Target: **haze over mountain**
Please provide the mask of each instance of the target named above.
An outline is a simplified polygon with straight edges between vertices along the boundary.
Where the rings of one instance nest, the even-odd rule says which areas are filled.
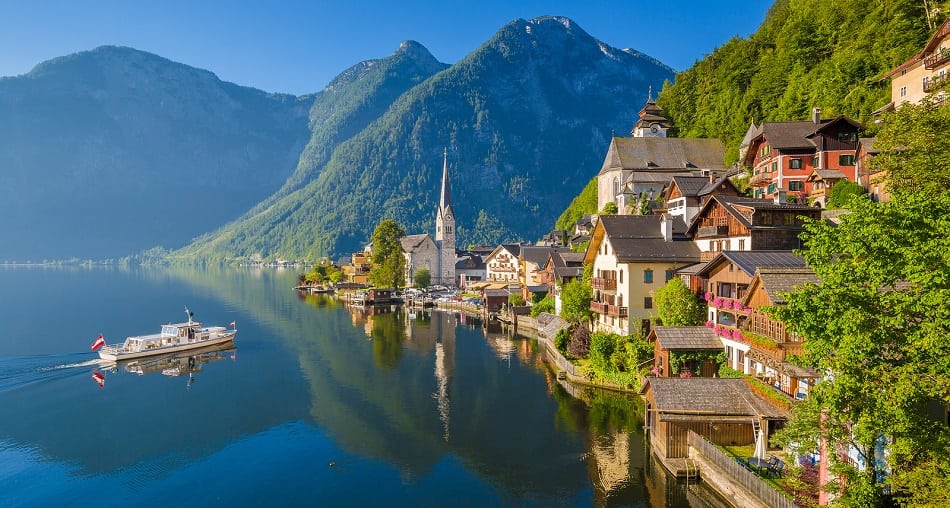
[[[394,90],[389,86],[376,86],[381,74],[422,76],[426,69],[434,74],[402,93],[380,116],[345,140],[331,149],[317,139],[327,139],[327,130],[311,116],[314,135],[293,178],[280,194],[238,221],[200,239],[177,255],[188,258],[275,257],[291,259],[338,255],[362,248],[381,218],[393,218],[409,233],[432,231],[441,173],[443,147],[447,147],[460,245],[539,238],[573,196],[599,169],[612,131],[629,131],[651,85],[656,89],[674,74],[670,68],[639,52],[612,48],[593,38],[567,18],[547,17],[511,22],[463,60],[441,72],[421,46],[406,43],[394,56],[374,62],[358,80],[338,79],[330,87],[342,104],[358,89],[361,102]],[[353,68],[342,75],[354,77],[362,68]],[[412,80],[399,79],[393,81],[404,86]]]
[[[418,43],[406,41],[390,57],[359,63],[338,76],[325,90],[306,96],[275,95],[220,81],[211,73],[128,48],[105,47],[39,64],[30,74],[0,80],[0,261],[117,257],[158,245],[177,250],[201,232],[212,231],[175,255],[188,259],[275,258],[294,259],[343,254],[362,247],[381,218],[394,217],[409,233],[432,231],[441,170],[443,147],[447,147],[460,244],[539,238],[572,197],[599,169],[611,132],[628,132],[651,86],[656,90],[674,74],[670,68],[638,52],[608,47],[563,17],[512,21],[460,62],[450,66],[439,62]]]
[[[182,246],[192,238],[234,218],[278,189],[291,173],[307,137],[306,114],[310,98],[271,94],[221,81],[214,74],[129,48],[104,47],[44,62],[23,76],[0,78],[0,259],[27,260],[72,258],[106,258],[119,256],[157,245]]]

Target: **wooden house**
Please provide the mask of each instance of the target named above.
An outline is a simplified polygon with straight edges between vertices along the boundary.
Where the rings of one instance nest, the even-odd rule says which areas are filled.
[[[662,377],[713,377],[718,373],[719,365],[714,359],[718,354],[724,351],[722,342],[712,330],[704,326],[687,326],[681,327],[659,326],[651,331],[647,341],[654,343],[654,375]]]
[[[785,203],[780,198],[770,200],[713,195],[702,207],[689,227],[686,234],[692,238],[701,252],[701,261],[708,261],[722,251],[789,250],[802,248],[803,244],[799,236],[803,231],[804,218],[819,219],[821,214],[820,209],[803,204]]]
[[[673,217],[682,217],[685,223],[689,224],[699,211],[702,204],[713,194],[732,196],[740,196],[739,191],[731,181],[726,174],[719,175],[711,174],[707,176],[673,176],[663,195],[663,200],[666,204],[666,212]]]
[[[676,378],[648,377],[640,392],[645,398],[645,425],[649,432],[651,447],[664,464],[672,470],[676,460],[688,457],[687,432],[691,430],[717,445],[754,445],[758,434],[760,439],[765,439],[784,426],[789,417],[787,411],[772,404],[754,392],[744,379],[708,378]]]

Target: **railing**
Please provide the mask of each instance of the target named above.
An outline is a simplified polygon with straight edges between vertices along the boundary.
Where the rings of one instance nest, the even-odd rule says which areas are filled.
[[[941,50],[936,53],[928,57],[924,58],[924,67],[929,70],[941,65],[946,62],[950,60],[950,50]]]
[[[938,85],[942,83],[946,78],[943,76],[937,75],[939,76],[935,76],[928,80],[923,82],[923,92],[928,93],[934,89]]]
[[[733,458],[727,455],[714,445],[695,432],[690,429],[687,436],[687,445],[701,454],[711,463],[725,472],[727,477],[761,500],[765,506],[776,508],[796,508],[795,503],[781,492],[776,490],[760,478],[740,464]]]
[[[702,238],[722,236],[728,236],[728,225],[714,225],[712,226],[705,226],[698,228],[697,234],[697,238]]]
[[[753,176],[749,181],[749,185],[755,187],[763,187],[767,185],[772,182],[773,178],[772,173],[767,172],[763,172]]]
[[[628,317],[628,307],[624,307],[612,305],[607,305],[607,315],[614,317]]]
[[[590,305],[590,309],[594,312],[600,314],[606,314],[607,310],[608,304],[604,302],[600,302],[592,301]]]
[[[591,279],[592,288],[594,289],[611,291],[616,290],[617,283],[617,279],[611,279],[599,277],[595,277]]]

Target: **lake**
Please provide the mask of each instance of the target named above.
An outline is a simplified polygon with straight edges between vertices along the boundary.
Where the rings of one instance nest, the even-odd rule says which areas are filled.
[[[511,337],[474,317],[439,311],[410,314],[398,308],[367,310],[345,306],[332,297],[303,296],[291,290],[297,275],[292,271],[238,269],[0,268],[0,314],[6,330],[0,348],[0,506],[136,506],[174,503],[189,506],[652,506],[721,506],[703,485],[673,480],[650,456],[642,431],[643,406],[638,397],[587,389],[572,396],[542,360],[536,341]],[[101,332],[110,345],[130,335],[157,333],[161,324],[184,321],[186,305],[204,325],[227,325],[234,321],[238,330],[233,348],[116,366],[102,365],[89,346]]]

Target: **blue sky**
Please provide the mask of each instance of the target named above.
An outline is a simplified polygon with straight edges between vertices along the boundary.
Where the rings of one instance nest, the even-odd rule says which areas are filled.
[[[336,0],[332,1],[252,1],[156,0],[151,1],[107,0],[0,0],[0,77],[26,73],[41,61],[107,44],[129,46],[216,73],[222,79],[268,91],[301,94],[319,91],[336,75],[357,62],[391,55],[403,40],[414,39],[426,47],[438,60],[453,64],[488,40],[501,26],[515,19],[551,15],[568,16],[592,36],[616,48],[632,48],[654,57],[680,71],[735,36],[746,37],[758,27],[771,3],[766,0],[735,0],[727,2],[692,0],[647,1],[615,0],[560,1],[448,0],[438,2],[417,0],[389,1]]]

